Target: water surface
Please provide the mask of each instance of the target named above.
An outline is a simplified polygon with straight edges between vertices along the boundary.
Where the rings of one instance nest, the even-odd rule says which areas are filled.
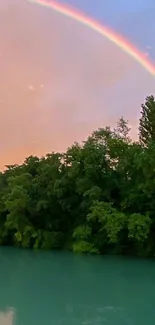
[[[35,252],[27,250],[21,250],[10,248],[0,248],[0,325],[102,325],[151,325],[155,323],[155,262],[152,260],[142,260],[118,257],[84,256],[78,256],[71,253],[63,252]]]

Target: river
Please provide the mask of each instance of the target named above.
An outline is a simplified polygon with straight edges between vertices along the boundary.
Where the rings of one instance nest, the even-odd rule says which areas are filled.
[[[0,250],[0,325],[102,325],[151,325],[155,323],[155,261],[109,256],[80,256],[65,252],[55,252],[33,251],[2,247]]]

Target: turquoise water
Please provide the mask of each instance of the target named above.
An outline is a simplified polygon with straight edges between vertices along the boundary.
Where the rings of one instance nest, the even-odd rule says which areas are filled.
[[[120,257],[78,256],[71,253],[61,252],[35,252],[27,250],[21,250],[10,248],[0,248],[0,325],[91,325],[151,325],[155,324],[155,261],[124,258]]]

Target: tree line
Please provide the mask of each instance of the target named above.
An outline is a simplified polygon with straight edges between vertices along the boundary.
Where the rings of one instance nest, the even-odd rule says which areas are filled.
[[[33,156],[26,158],[22,165],[7,165],[5,171],[0,173],[0,245],[9,245],[26,248],[43,249],[62,249],[71,250],[75,252],[101,254],[107,253],[128,254],[143,256],[155,256],[155,100],[153,96],[149,96],[141,107],[141,114],[139,122],[139,140],[135,142],[129,137],[130,129],[127,121],[120,117],[115,130],[109,127],[101,128],[94,132],[81,144],[75,143],[64,153],[52,153],[40,158]]]

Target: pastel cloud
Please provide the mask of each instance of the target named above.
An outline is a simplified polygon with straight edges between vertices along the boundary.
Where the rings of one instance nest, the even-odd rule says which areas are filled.
[[[18,0],[0,0],[0,37],[1,41],[0,48],[0,107],[1,111],[0,128],[0,168],[9,163],[17,163],[23,160],[25,156],[32,154],[42,155],[53,150],[63,150],[74,141],[80,141],[85,137],[95,128],[109,124],[113,124],[119,116],[123,115],[134,122],[138,115],[141,102],[148,92],[152,93],[154,88],[154,80],[132,59],[113,44],[85,27],[50,10]]]

